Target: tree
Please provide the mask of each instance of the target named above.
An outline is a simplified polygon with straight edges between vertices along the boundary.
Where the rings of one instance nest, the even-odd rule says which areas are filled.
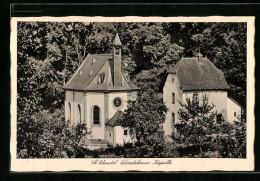
[[[119,121],[121,122],[122,127],[130,129],[131,136],[134,141],[134,147],[130,149],[130,150],[126,156],[129,157],[163,157],[163,153],[166,148],[164,137],[164,132],[162,128],[162,124],[164,123],[165,119],[165,114],[167,109],[163,102],[152,89],[145,89],[145,92],[139,92],[138,97],[136,101],[130,101],[127,109],[123,112],[121,117]]]
[[[241,121],[236,123],[233,127],[233,129],[229,132],[228,136],[223,137],[219,137],[217,141],[220,146],[220,155],[225,158],[246,158],[246,122],[242,120]]]
[[[208,97],[207,95],[203,95],[201,102],[198,98],[197,100],[197,95],[193,94],[193,99],[187,98],[185,103],[180,102],[180,104],[182,108],[178,110],[178,115],[181,122],[176,124],[175,126],[179,135],[182,139],[182,142],[187,146],[192,146],[192,145],[198,148],[199,150],[199,155],[202,156],[203,152],[202,148],[206,141],[210,141],[213,137],[212,133],[215,133],[218,122],[217,124],[216,119],[216,112],[213,111],[214,105],[210,105],[208,101]]]
[[[62,110],[55,110],[53,114],[48,111],[44,110],[31,116],[31,119],[29,123],[23,125],[25,133],[21,135],[21,132],[18,132],[18,146],[17,144],[19,158],[54,158],[73,157],[77,157],[79,153],[82,139],[86,134],[90,134],[86,130],[86,124],[72,124],[64,119]]]

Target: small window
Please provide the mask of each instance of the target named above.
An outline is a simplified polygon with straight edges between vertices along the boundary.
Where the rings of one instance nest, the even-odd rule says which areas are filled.
[[[174,83],[174,78],[172,78],[172,83]]]
[[[110,132],[109,134],[110,138],[112,135]]]
[[[199,102],[199,100],[198,93],[194,93],[193,96],[193,101],[197,103]]]
[[[238,116],[237,115],[235,111],[234,113],[234,117]]]
[[[218,114],[217,117],[217,123],[220,124],[223,120],[223,115],[222,114]]]
[[[124,135],[127,135],[127,130],[124,130]]]
[[[119,55],[119,48],[116,48],[115,51],[116,55]]]
[[[99,84],[104,83],[105,75],[105,73],[100,73],[102,74],[99,74],[98,82]]]
[[[176,113],[172,112],[172,125],[176,124],[175,123],[175,114]]]
[[[176,94],[172,93],[172,104],[175,104],[175,95]]]
[[[94,57],[92,60],[92,63],[93,65],[96,60]]]
[[[98,106],[94,106],[93,111],[93,124],[100,124],[100,108]]]

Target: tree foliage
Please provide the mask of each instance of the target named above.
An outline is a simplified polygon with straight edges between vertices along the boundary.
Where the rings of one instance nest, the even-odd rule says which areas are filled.
[[[140,92],[136,101],[130,101],[127,109],[123,113],[119,121],[123,128],[124,127],[130,129],[131,136],[134,141],[134,146],[129,153],[127,157],[160,157],[165,148],[164,133],[162,126],[165,120],[165,116],[167,109],[163,102],[152,89],[146,89],[145,92]]]
[[[196,99],[196,95],[194,94],[193,93],[193,98],[187,98],[185,103],[180,102],[181,107],[182,107],[178,112],[179,120],[181,120],[181,122],[176,124],[175,126],[179,135],[181,136],[183,142],[188,145],[193,145],[198,147],[200,151],[200,154],[202,154],[202,147],[204,143],[212,138],[212,134],[215,132],[218,122],[217,124],[216,117],[216,112],[213,111],[214,105],[209,104],[207,95],[203,95],[203,96],[202,100]]]
[[[235,126],[230,131],[228,135],[228,136],[218,138],[218,143],[220,146],[220,155],[225,158],[246,158],[246,123],[242,121],[235,124]]]
[[[75,157],[77,156],[77,152],[80,148],[82,139],[86,134],[90,134],[86,130],[86,124],[80,124],[72,125],[69,121],[65,121],[62,110],[56,110],[53,114],[45,110],[32,115],[32,119],[27,122],[20,122],[22,128],[18,127],[23,131],[24,135],[18,134],[18,157],[23,158],[54,158]]]
[[[183,56],[192,56],[198,52],[200,46],[202,54],[207,56],[218,68],[224,72],[227,81],[231,88],[229,93],[245,107],[246,77],[246,23],[162,23],[152,22],[148,23],[142,22],[98,23],[94,22],[90,23],[78,22],[18,22],[17,31],[17,97],[17,126],[18,154],[25,146],[29,149],[27,154],[33,157],[39,156],[37,148],[38,144],[35,138],[39,138],[43,131],[43,126],[38,115],[45,114],[44,111],[53,116],[57,110],[63,109],[64,95],[62,88],[63,84],[70,78],[88,53],[111,53],[111,49],[112,41],[116,32],[119,33],[122,43],[123,68],[130,75],[132,80],[141,87],[148,87],[157,93],[161,93],[167,74],[167,69],[178,61]],[[141,98],[145,100],[149,98]]]
[[[245,121],[238,122],[234,125],[229,123],[223,119],[217,120],[217,113],[214,109],[214,105],[209,104],[207,95],[203,95],[202,101],[195,98],[195,94],[193,94],[193,99],[187,98],[185,103],[180,103],[182,108],[179,110],[178,115],[181,122],[174,125],[177,130],[178,136],[174,135],[172,136],[179,138],[181,143],[185,145],[184,148],[193,148],[193,151],[189,153],[191,157],[213,157],[236,158],[245,158],[246,152],[246,132]],[[199,149],[198,155],[194,149]]]

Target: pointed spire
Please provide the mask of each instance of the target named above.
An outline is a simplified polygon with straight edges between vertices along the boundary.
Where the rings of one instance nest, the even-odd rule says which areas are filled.
[[[119,37],[118,33],[116,33],[116,35],[113,41],[113,45],[116,46],[122,46],[122,44]]]

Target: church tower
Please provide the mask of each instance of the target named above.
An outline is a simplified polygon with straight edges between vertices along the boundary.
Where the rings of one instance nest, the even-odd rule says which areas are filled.
[[[121,63],[121,54],[122,44],[119,37],[118,33],[117,33],[114,39],[113,44],[113,54],[114,70],[114,87],[121,87],[122,85],[122,80]]]

